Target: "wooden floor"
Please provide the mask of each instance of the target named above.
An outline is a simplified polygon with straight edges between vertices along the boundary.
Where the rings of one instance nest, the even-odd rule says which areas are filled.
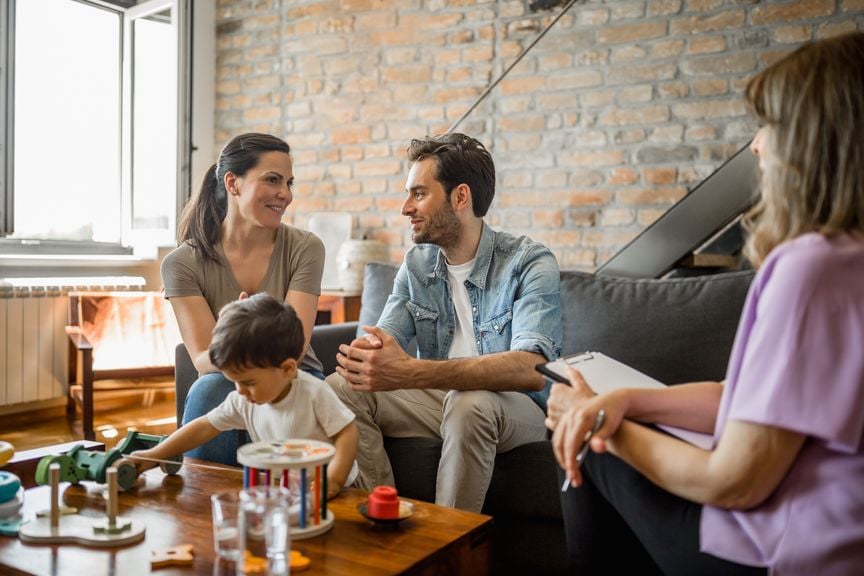
[[[176,429],[175,400],[173,389],[148,392],[98,392],[95,396],[94,423],[97,441],[104,442],[107,450],[124,439],[129,429],[153,434],[169,434]],[[11,443],[19,451],[83,439],[81,428],[81,411],[77,410],[74,419],[68,419],[64,406],[40,411],[0,416],[0,439]]]

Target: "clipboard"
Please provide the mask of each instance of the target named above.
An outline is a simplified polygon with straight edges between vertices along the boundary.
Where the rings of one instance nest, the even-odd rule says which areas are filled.
[[[578,369],[590,387],[599,394],[622,388],[643,388],[652,389],[667,388],[665,384],[599,352],[584,352],[548,363],[536,365],[537,370],[554,381],[569,384],[567,366]],[[714,444],[713,436],[672,426],[658,424],[657,426],[667,432],[702,449],[711,450]]]

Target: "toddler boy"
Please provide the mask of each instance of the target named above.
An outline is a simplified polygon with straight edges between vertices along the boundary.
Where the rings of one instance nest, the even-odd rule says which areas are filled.
[[[224,430],[247,430],[252,442],[266,442],[297,438],[327,441],[334,445],[337,452],[327,468],[328,499],[335,496],[343,485],[350,484],[356,475],[355,455],[358,443],[358,433],[353,412],[346,408],[326,383],[298,369],[298,363],[304,351],[304,338],[302,324],[291,306],[262,293],[246,299],[234,301],[222,308],[214,329],[209,351],[211,361],[236,387],[221,404],[206,414],[184,425],[163,442],[153,448],[134,452],[129,457],[164,459],[183,453],[211,440]],[[136,460],[139,471],[155,466],[152,462]]]

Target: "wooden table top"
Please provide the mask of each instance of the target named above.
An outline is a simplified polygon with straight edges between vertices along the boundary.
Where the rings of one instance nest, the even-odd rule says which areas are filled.
[[[120,494],[119,510],[121,515],[144,522],[147,526],[145,539],[139,543],[115,549],[86,548],[74,545],[29,545],[15,538],[0,536],[0,574],[44,574],[85,576],[149,574],[151,550],[189,543],[194,546],[195,561],[193,566],[164,568],[153,572],[160,575],[181,574],[233,574],[234,564],[223,560],[215,564],[210,499],[212,493],[235,490],[241,488],[242,476],[239,470],[224,471],[184,466],[178,476],[166,476],[157,468],[145,472],[131,490]],[[321,536],[291,543],[293,547],[311,559],[311,567],[303,574],[372,574],[431,573],[429,559],[437,556],[439,566],[443,556],[453,553],[465,556],[465,550],[476,548],[482,557],[491,547],[491,517],[415,501],[415,515],[396,526],[375,526],[360,515],[356,506],[367,497],[363,491],[347,489],[328,503],[336,518],[333,528]],[[81,515],[101,517],[106,513],[101,488],[90,481],[77,486],[61,485],[61,503],[79,508]],[[24,518],[32,518],[36,511],[48,508],[50,493],[46,485],[26,491]],[[202,464],[188,458],[187,463]],[[481,558],[480,567],[489,559]]]

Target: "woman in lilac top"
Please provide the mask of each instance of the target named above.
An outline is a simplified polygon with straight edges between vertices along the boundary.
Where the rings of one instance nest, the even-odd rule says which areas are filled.
[[[761,200],[746,218],[749,235],[745,252],[758,271],[743,311],[725,383],[702,382],[655,390],[619,390],[595,396],[576,370],[571,372],[572,388],[556,384],[548,403],[555,455],[573,486],[580,486],[582,508],[564,510],[571,558],[585,560],[580,575],[609,571],[577,536],[618,517],[626,526],[606,549],[625,556],[626,542],[635,543],[636,556],[664,573],[699,574],[854,574],[864,570],[864,258],[864,34],[856,33],[806,45],[758,74],[747,86],[746,99],[762,125],[751,145],[762,170]],[[705,451],[639,423],[662,423],[715,434],[714,449]],[[582,440],[602,408],[606,421],[589,443],[596,455],[587,458],[580,469],[576,459]],[[604,513],[598,516],[589,498],[602,502]]]

